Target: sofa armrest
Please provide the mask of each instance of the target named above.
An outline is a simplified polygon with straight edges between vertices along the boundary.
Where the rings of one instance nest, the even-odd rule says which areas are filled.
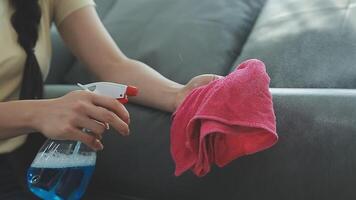
[[[174,200],[185,199],[189,200],[198,199],[214,200],[219,199],[286,199],[290,200],[305,199],[356,199],[356,193],[354,189],[356,182],[356,175],[353,171],[356,167],[356,122],[356,90],[328,89],[277,89],[271,89],[273,96],[277,120],[277,128],[279,136],[279,142],[270,149],[249,156],[245,156],[234,161],[222,169],[214,168],[205,178],[198,178],[188,172],[180,177],[174,177],[174,164],[170,155],[170,114],[130,104],[126,105],[131,115],[131,136],[126,138],[121,137],[112,129],[104,137],[104,151],[99,153],[97,168],[88,195],[96,194],[103,197],[118,194],[138,197],[144,199],[170,199]]]
[[[104,137],[103,142],[105,146],[104,151],[99,152],[97,166],[94,176],[86,195],[86,199],[92,199],[95,195],[104,198],[111,199],[124,195],[147,199],[204,199],[208,200],[221,199],[286,199],[290,200],[305,199],[356,199],[354,188],[356,184],[356,175],[353,171],[356,167],[356,158],[354,152],[356,152],[356,90],[350,89],[296,89],[275,88],[271,89],[273,96],[274,106],[277,118],[277,129],[279,136],[279,142],[268,150],[252,155],[243,157],[234,161],[222,169],[213,168],[211,172],[205,178],[197,178],[189,172],[179,177],[174,177],[174,164],[170,155],[169,143],[170,114],[141,106],[130,104],[126,106],[131,116],[131,137],[120,137],[112,128]],[[46,97],[52,98],[60,96],[78,88],[74,86],[62,86],[52,85],[46,87]]]

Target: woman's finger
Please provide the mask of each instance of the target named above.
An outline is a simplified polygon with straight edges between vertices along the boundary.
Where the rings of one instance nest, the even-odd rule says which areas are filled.
[[[94,104],[98,106],[103,107],[113,112],[114,113],[125,122],[128,123],[129,123],[129,114],[126,108],[117,100],[113,98],[99,95],[93,93],[92,98],[93,105]]]
[[[96,138],[100,140],[102,138],[102,134],[103,134],[105,130],[105,126],[103,124],[96,121],[95,120],[88,117],[80,117],[77,122],[77,128],[83,128],[88,131],[90,131],[90,133],[94,134]]]
[[[95,137],[83,132],[79,129],[75,128],[72,128],[70,132],[70,134],[68,139],[79,141],[80,141],[85,144],[89,147],[93,149],[94,150],[102,150],[103,148],[103,146],[101,142],[96,138]]]
[[[109,123],[114,129],[118,131],[123,135],[125,136],[129,134],[129,128],[127,123],[126,123],[121,119],[114,113],[110,111],[105,108],[98,106],[91,105],[87,110],[86,108],[86,113],[89,117],[98,121],[104,124]]]

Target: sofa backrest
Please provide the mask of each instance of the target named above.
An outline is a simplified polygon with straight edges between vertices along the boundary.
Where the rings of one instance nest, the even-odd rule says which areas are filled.
[[[256,0],[252,1],[246,0],[202,0],[198,3],[190,0],[152,0],[148,1],[138,0],[123,0],[117,1],[97,0],[97,10],[105,26],[124,53],[131,58],[137,59],[149,65],[167,77],[176,81],[184,83],[194,76],[203,73],[213,73],[223,75],[227,74],[232,65],[239,55],[244,44],[265,1],[266,0]],[[69,84],[80,82],[84,83],[96,80],[68,51],[62,44],[58,34],[54,33],[54,56],[49,77],[47,83],[65,83]]]
[[[356,88],[356,2],[345,0],[269,0],[263,9],[236,63],[238,63],[249,58],[258,58],[266,62],[267,70],[271,77],[271,87],[300,88]]]

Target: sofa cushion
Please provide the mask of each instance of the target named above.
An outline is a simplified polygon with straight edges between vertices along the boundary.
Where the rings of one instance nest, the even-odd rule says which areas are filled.
[[[258,19],[240,56],[236,63],[238,63],[248,58],[258,58],[262,60],[266,63],[267,69],[271,77],[271,87],[305,87],[338,88],[352,88],[356,87],[356,9],[356,0],[338,0],[269,0],[266,4]]]
[[[252,1],[246,0],[202,0],[198,3],[190,0],[153,0],[149,1],[137,0],[128,0],[116,1],[110,5],[110,10],[100,8],[104,3],[107,9],[109,4],[104,0],[96,0],[97,8],[102,17],[104,24],[107,28],[124,53],[131,58],[137,59],[151,66],[167,77],[179,82],[186,82],[195,75],[206,73],[226,74],[234,61],[239,54],[246,39],[265,0],[256,0]],[[79,81],[84,83],[93,80],[88,73],[78,61],[72,68],[65,78],[66,83],[74,83]],[[104,18],[101,12],[107,12]]]

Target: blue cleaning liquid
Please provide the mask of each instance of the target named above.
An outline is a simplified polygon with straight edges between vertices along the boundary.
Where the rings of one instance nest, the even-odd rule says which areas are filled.
[[[96,157],[96,152],[87,152],[80,154],[67,154],[55,152],[46,153],[39,152],[30,167],[27,174],[27,180],[29,188],[35,195],[43,199],[64,200],[77,200],[82,197],[89,183],[95,167]]]
[[[45,168],[31,167],[28,171],[27,178],[29,187],[32,192],[39,197],[43,199],[64,200],[75,200],[80,199],[83,195],[89,182],[91,177],[94,170],[94,165],[90,166],[71,167],[59,168]]]

